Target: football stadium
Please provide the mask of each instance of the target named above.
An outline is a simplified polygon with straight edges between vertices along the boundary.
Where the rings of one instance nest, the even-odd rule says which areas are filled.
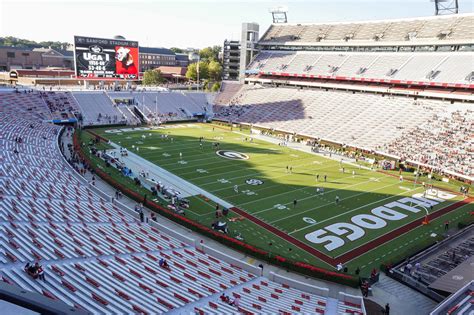
[[[111,34],[106,38],[98,34],[72,34],[70,47],[29,47],[7,43],[12,37],[0,37],[0,303],[4,314],[469,314],[474,314],[474,73],[474,12],[461,12],[458,1],[433,0],[436,15],[358,20],[356,11],[351,21],[294,22],[287,7],[272,7],[267,14],[272,23],[264,28],[241,19],[239,40],[216,39],[222,43],[210,58],[208,51],[144,47],[140,41]]]

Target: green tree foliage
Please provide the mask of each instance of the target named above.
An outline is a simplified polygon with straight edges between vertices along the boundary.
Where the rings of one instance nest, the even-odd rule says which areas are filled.
[[[220,82],[215,82],[212,86],[211,91],[214,92],[218,92],[220,90],[220,86],[221,86]]]
[[[196,63],[193,63],[188,65],[187,70],[185,75],[187,79],[195,81],[197,80],[197,74]]]
[[[202,83],[203,88],[205,91],[209,91],[210,84],[210,80],[209,79],[205,79],[207,80],[204,80],[203,85]]]
[[[211,88],[213,82],[220,81],[222,73],[222,66],[219,59],[219,54],[221,51],[221,46],[205,47],[199,51],[200,62],[199,63],[199,77],[201,81],[207,81],[207,85]],[[187,70],[186,77],[191,80],[196,81],[197,79],[197,65],[198,64],[194,63],[189,65]]]
[[[160,70],[155,70],[157,69],[153,70],[148,70],[144,72],[143,80],[143,84],[146,85],[156,85],[164,82],[164,79]]]
[[[7,37],[0,37],[0,46],[6,46],[22,48],[31,48],[50,47],[57,50],[66,49],[70,44],[66,42],[52,41],[47,41],[37,42],[29,40],[17,38],[15,37],[9,36]]]
[[[184,53],[185,51],[183,49],[175,47],[172,47],[169,49],[175,53]]]
[[[204,80],[209,78],[209,74],[208,63],[204,61],[200,61],[199,64],[199,76],[200,80]],[[186,77],[191,80],[196,81],[197,79],[197,63],[193,63],[188,66],[186,74]]]
[[[221,50],[221,46],[216,46],[218,45],[211,47],[207,47],[199,51],[200,58],[201,60],[210,62],[211,61],[218,61],[219,59],[219,54]]]
[[[216,61],[210,61],[208,66],[209,78],[213,80],[214,81],[219,81],[221,77],[222,71],[222,67],[220,63]]]

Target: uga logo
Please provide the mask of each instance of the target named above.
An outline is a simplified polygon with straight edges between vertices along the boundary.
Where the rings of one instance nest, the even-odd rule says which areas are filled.
[[[101,47],[97,45],[92,45],[94,46],[90,46],[89,49],[92,52],[98,54],[96,53],[101,53],[103,51],[102,47]]]
[[[245,184],[257,186],[258,185],[262,185],[264,182],[262,180],[256,179],[247,179],[245,182],[247,183]]]
[[[246,160],[250,158],[245,154],[239,152],[227,150],[219,150],[215,152],[217,153],[216,154],[221,157],[234,160]]]

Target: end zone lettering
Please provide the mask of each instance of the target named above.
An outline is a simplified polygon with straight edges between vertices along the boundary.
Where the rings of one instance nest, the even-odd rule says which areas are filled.
[[[365,235],[365,229],[379,229],[383,228],[387,225],[387,221],[397,221],[406,218],[409,214],[418,213],[423,210],[415,206],[417,206],[425,209],[455,197],[455,195],[440,191],[438,194],[428,190],[426,196],[422,194],[416,194],[411,197],[406,197],[372,209],[370,214],[363,214],[355,215],[350,219],[351,223],[343,222],[335,223],[305,235],[305,239],[315,244],[324,244],[325,250],[332,251],[344,245],[346,240],[339,236],[344,236],[350,241],[354,241],[361,238]]]

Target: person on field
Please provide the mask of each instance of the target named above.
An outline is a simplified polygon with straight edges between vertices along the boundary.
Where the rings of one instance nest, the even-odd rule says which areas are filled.
[[[319,174],[316,174],[316,181],[320,182],[319,181]]]
[[[239,192],[238,187],[238,185],[234,185],[233,189],[234,187],[234,192],[237,193]]]
[[[297,199],[294,199],[293,204],[294,207],[296,207],[297,203]]]
[[[324,175],[324,182],[328,181],[327,180],[327,175]]]
[[[340,200],[339,196],[337,195],[336,194],[335,201],[336,205],[339,204]]]

